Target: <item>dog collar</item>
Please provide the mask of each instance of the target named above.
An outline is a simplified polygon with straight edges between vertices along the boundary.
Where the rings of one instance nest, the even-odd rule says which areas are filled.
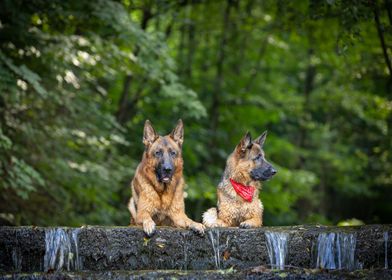
[[[237,194],[243,198],[245,200],[249,202],[252,202],[253,197],[255,190],[256,189],[252,186],[247,186],[240,183],[230,178],[230,181],[233,187]]]

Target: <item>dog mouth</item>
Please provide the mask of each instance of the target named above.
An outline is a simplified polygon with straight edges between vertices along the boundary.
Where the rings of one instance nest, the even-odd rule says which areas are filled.
[[[157,172],[157,180],[161,183],[167,184],[171,182],[172,178],[172,174],[166,174],[163,172]]]
[[[272,168],[265,170],[259,169],[259,168],[251,171],[250,174],[251,178],[258,181],[266,181],[272,178],[277,172],[276,170]]]
[[[175,171],[171,168],[166,168],[166,171],[165,168],[158,166],[160,167],[156,168],[156,175],[158,182],[166,184],[170,183],[172,179],[174,172]]]
[[[166,176],[162,177],[161,181],[164,183],[168,183],[172,180],[171,179],[169,176]]]
[[[271,176],[267,176],[269,177],[263,176],[251,176],[252,178],[253,179],[257,181],[267,181],[273,177]]]
[[[271,176],[267,177],[263,177],[258,180],[262,181],[267,181],[273,177]]]

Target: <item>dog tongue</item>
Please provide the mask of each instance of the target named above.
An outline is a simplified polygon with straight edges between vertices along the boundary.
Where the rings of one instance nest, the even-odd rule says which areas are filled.
[[[256,189],[252,186],[246,186],[242,184],[237,182],[234,180],[230,178],[230,181],[234,189],[238,195],[239,195],[245,200],[249,202],[252,202],[253,197],[255,190]]]

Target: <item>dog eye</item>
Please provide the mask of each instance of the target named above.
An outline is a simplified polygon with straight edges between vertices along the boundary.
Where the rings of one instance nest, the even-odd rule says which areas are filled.
[[[160,156],[162,155],[162,151],[161,150],[157,150],[156,152],[155,150],[155,156],[159,157]]]
[[[254,160],[258,160],[262,157],[261,154],[258,154],[254,159]]]
[[[176,152],[174,151],[170,151],[170,155],[174,157],[175,155],[176,157]]]

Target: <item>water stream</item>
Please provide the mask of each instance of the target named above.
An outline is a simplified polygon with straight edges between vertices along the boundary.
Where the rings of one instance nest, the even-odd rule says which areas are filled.
[[[317,243],[316,268],[333,269],[344,269],[353,270],[359,268],[355,260],[356,238],[354,234],[342,233],[322,233],[318,235]]]
[[[218,228],[214,228],[210,230],[209,229],[208,233],[211,244],[213,249],[215,264],[216,269],[220,269],[221,267],[220,253],[219,242],[219,230]]]
[[[288,242],[289,234],[284,232],[274,232],[266,231],[265,233],[266,237],[267,249],[270,262],[272,270],[273,269],[279,269],[281,270],[285,268],[285,264],[288,251]]]
[[[12,250],[12,254],[11,254],[14,270],[18,272],[22,270],[22,258],[21,249],[18,247],[14,247]]]
[[[78,234],[80,230],[78,229],[69,230],[67,231],[61,228],[56,229],[50,229],[45,231],[45,246],[44,267],[44,271],[59,270],[65,269],[69,271],[72,270],[81,270],[83,265],[79,256],[78,239]]]
[[[384,236],[383,234],[384,240],[384,251],[385,249],[384,256],[385,256],[384,263],[384,268],[387,269],[388,269],[388,232],[384,232]]]
[[[188,247],[187,234],[185,233],[183,234],[182,235],[183,257],[183,261],[184,263],[182,269],[186,271],[188,267]]]

